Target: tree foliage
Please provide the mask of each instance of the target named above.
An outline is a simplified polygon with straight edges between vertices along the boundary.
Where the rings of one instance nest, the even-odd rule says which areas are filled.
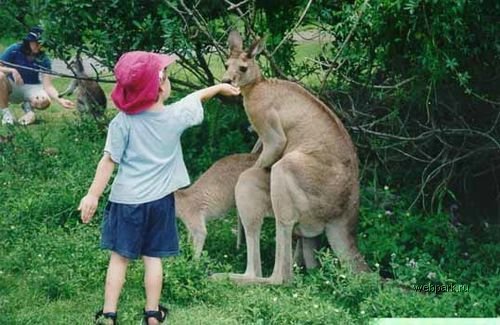
[[[221,66],[227,52],[226,41],[229,30],[236,28],[250,41],[257,36],[265,36],[267,48],[260,61],[266,75],[298,81],[324,100],[346,123],[358,147],[364,179],[367,183],[388,184],[415,192],[416,203],[423,203],[425,208],[442,209],[453,201],[473,210],[475,215],[486,214],[500,220],[500,127],[499,67],[500,49],[500,2],[493,0],[472,1],[458,0],[390,0],[342,1],[338,0],[248,1],[185,0],[149,1],[144,0],[110,1],[81,0],[77,1],[50,0],[21,6],[25,13],[16,18],[32,23],[33,10],[39,14],[48,36],[47,46],[60,57],[68,57],[77,50],[97,58],[110,68],[123,52],[137,49],[177,53],[185,76],[173,79],[174,88],[192,89],[217,82],[222,72]],[[299,30],[327,37],[317,55],[300,60],[296,54],[300,46],[295,36]],[[14,1],[3,1],[6,7],[16,8]]]
[[[500,4],[495,1],[393,1],[378,0],[361,2],[331,2],[317,3],[318,28],[337,37],[335,44],[325,55],[325,63],[335,71],[328,80],[325,95],[333,102],[340,91],[352,97],[357,111],[342,110],[358,136],[358,145],[367,161],[385,171],[386,181],[398,183],[402,186],[419,186],[419,199],[435,208],[441,203],[459,200],[473,210],[474,215],[496,211],[498,219],[500,205],[498,173],[500,129],[498,123],[500,116],[499,89],[495,84],[500,79],[498,61],[500,57],[499,27],[498,23]],[[352,26],[357,18],[361,19],[353,32],[349,44],[338,53]],[[329,60],[336,55],[338,59],[334,63]],[[345,109],[352,105],[343,101]]]

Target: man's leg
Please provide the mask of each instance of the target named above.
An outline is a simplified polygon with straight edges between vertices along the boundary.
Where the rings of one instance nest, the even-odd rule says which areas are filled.
[[[145,311],[157,311],[159,305],[162,287],[163,277],[163,272],[162,263],[160,258],[154,257],[143,256],[143,258],[145,269],[145,274],[144,279],[146,295],[146,302]],[[149,324],[159,324],[155,318],[149,318]]]
[[[44,90],[37,87],[35,94],[33,94],[30,98],[30,106],[33,108],[40,110],[44,110],[48,108],[51,104],[51,101],[49,96]]]
[[[119,298],[125,279],[126,272],[129,260],[126,258],[112,251],[111,255],[106,277],[105,290],[105,294],[103,311],[104,313],[111,312],[116,312]]]
[[[14,122],[14,117],[8,108],[8,102],[9,98],[10,88],[9,82],[5,73],[1,72],[0,73],[0,115],[2,118],[2,125],[7,124],[13,124]]]
[[[32,109],[31,106],[30,102],[26,101],[22,103],[22,110],[24,111],[24,115],[19,119],[19,123],[22,125],[28,125],[34,123],[36,119],[35,114]]]
[[[19,122],[24,125],[28,125],[34,123],[36,119],[35,114],[32,108],[41,110],[45,109],[49,107],[51,103],[50,99],[48,95],[44,90],[42,85],[26,85],[23,87],[24,93],[24,97],[25,99],[22,105],[22,108],[25,114],[19,119]]]

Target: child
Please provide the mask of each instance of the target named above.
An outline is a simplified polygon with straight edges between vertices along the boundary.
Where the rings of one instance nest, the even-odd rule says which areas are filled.
[[[104,213],[102,229],[101,248],[112,250],[106,277],[104,304],[103,309],[96,314],[96,321],[101,320],[116,324],[118,299],[123,285],[129,260],[142,257],[145,268],[146,305],[144,311],[144,323],[149,324],[160,324],[167,316],[167,309],[159,305],[163,279],[161,257],[179,255],[173,191],[190,184],[190,180],[183,159],[180,138],[183,131],[189,127],[201,123],[203,119],[203,108],[200,102],[219,94],[227,96],[239,95],[239,89],[227,84],[220,84],[200,90],[171,105],[164,106],[162,102],[169,97],[171,89],[166,68],[176,60],[171,56],[138,51],[124,54],[119,60],[114,69],[117,82],[111,96],[115,104],[121,111],[110,123],[103,156],[98,164],[95,177],[87,195],[80,201],[81,220],[88,224],[97,209],[99,198],[103,192],[113,172],[115,164],[120,165],[113,183],[108,203]]]

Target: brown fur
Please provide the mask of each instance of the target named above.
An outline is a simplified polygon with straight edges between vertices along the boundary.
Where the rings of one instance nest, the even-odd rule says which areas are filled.
[[[223,80],[241,88],[246,113],[250,122],[263,142],[263,150],[253,168],[242,173],[236,186],[235,193],[236,203],[245,231],[247,243],[247,269],[244,275],[231,274],[231,278],[239,282],[282,283],[292,279],[292,229],[300,236],[311,239],[325,232],[331,246],[340,258],[357,271],[368,270],[363,258],[357,249],[355,239],[359,204],[358,161],[354,146],[349,135],[340,120],[323,103],[297,84],[280,80],[264,80],[254,58],[262,49],[262,42],[256,41],[248,51],[243,51],[241,37],[233,31],[229,39],[231,52]],[[262,221],[260,210],[271,210],[276,217],[276,258],[273,272],[270,278],[261,278],[260,244],[259,240]]]
[[[235,205],[234,190],[237,181],[240,174],[254,164],[258,157],[258,153],[251,153],[249,154],[234,154],[223,158],[214,163],[208,170],[204,172],[192,186],[175,192],[176,212],[177,217],[184,223],[193,241],[194,249],[194,255],[197,259],[201,254],[207,234],[206,225],[207,221],[222,217]]]
[[[254,165],[259,155],[258,153],[249,154],[235,154],[222,158],[216,162],[206,171],[198,179],[191,187],[175,192],[176,208],[176,215],[185,225],[193,242],[195,258],[200,258],[207,234],[206,225],[208,221],[224,217],[235,204],[234,189],[240,174]],[[300,265],[310,269],[318,265],[314,257],[314,250],[319,249],[317,238],[312,240],[298,236],[294,260]],[[272,210],[263,210],[261,218],[272,217]],[[259,140],[251,152],[258,152],[261,145]],[[237,247],[239,247],[241,229],[238,229],[238,240]]]
[[[106,108],[107,102],[106,96],[103,90],[97,82],[93,80],[84,80],[89,77],[85,72],[81,59],[78,56],[70,65],[70,67],[78,78],[85,78],[83,79],[74,79],[65,91],[59,95],[61,97],[67,95],[71,95],[76,89],[76,96],[77,102],[76,107],[79,112],[83,114],[87,113],[92,115],[96,119],[102,116]]]

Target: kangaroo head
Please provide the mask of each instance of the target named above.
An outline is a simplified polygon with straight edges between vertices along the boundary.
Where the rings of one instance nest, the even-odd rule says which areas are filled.
[[[261,53],[264,47],[263,41],[260,39],[255,40],[248,50],[243,50],[243,42],[240,34],[236,31],[232,31],[229,36],[228,40],[230,51],[229,57],[226,62],[226,70],[221,81],[223,82],[232,84],[233,86],[242,87],[255,83],[261,80],[261,72],[255,60],[256,56]]]
[[[74,59],[70,61],[69,66],[71,70],[78,75],[81,75],[85,73],[83,65],[81,58],[79,54],[77,54],[77,55]]]

